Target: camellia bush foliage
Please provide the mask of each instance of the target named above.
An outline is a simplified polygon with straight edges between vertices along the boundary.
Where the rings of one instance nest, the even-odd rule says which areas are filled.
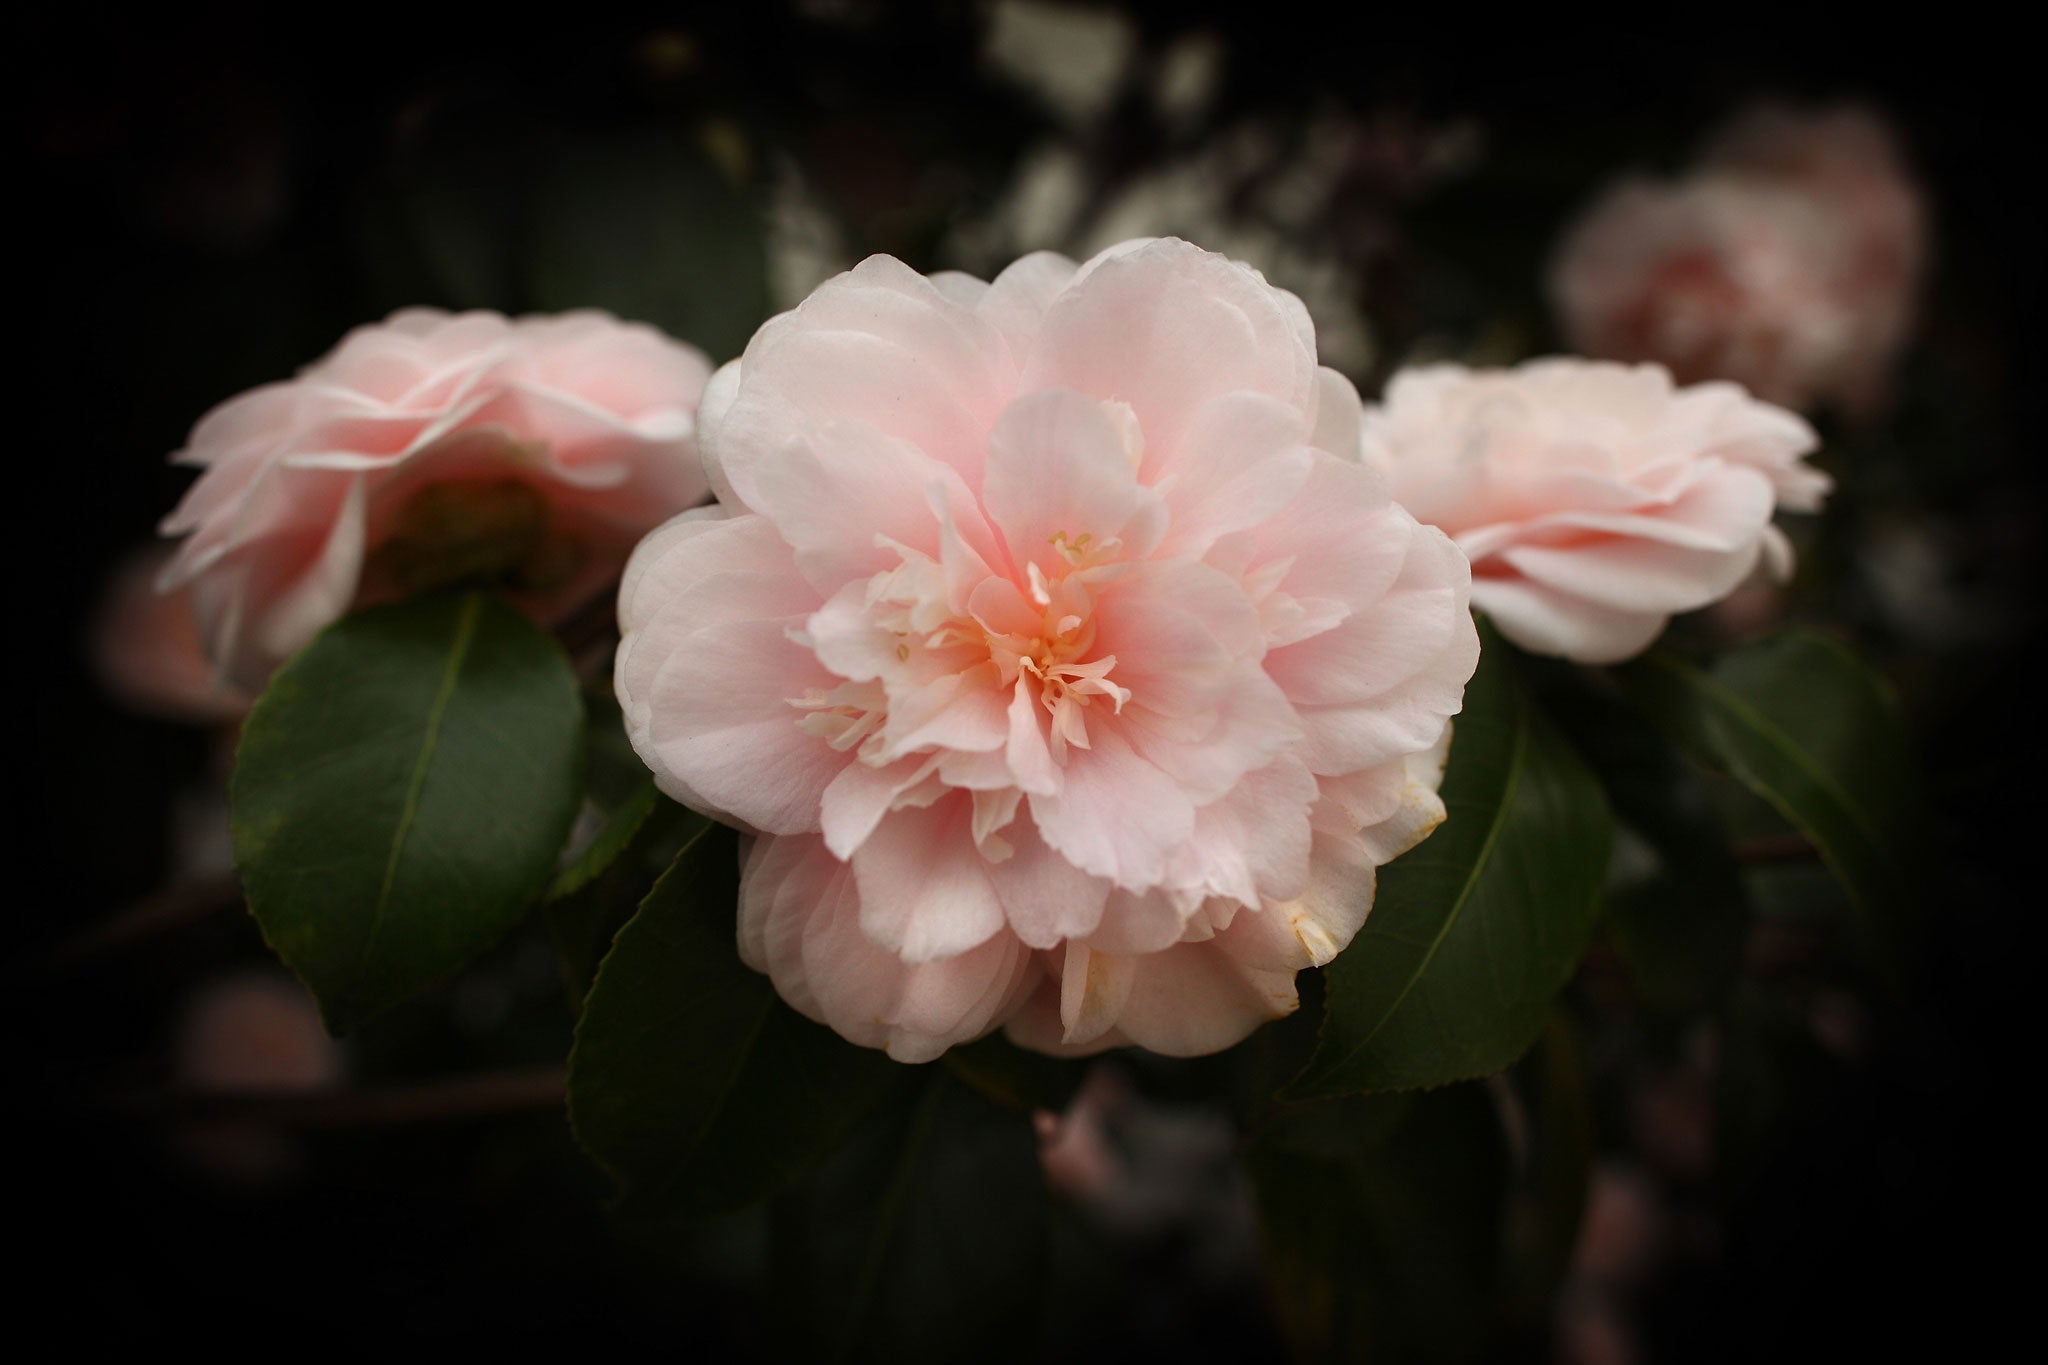
[[[1838,638],[1798,628],[1710,655],[1660,632],[1669,615],[1707,604],[1774,555],[1768,516],[1812,441],[1798,419],[1717,389],[1713,416],[1645,428],[1620,457],[1647,512],[1621,526],[1551,497],[1523,527],[1480,546],[1405,479],[1402,440],[1464,442],[1454,399],[1420,416],[1395,401],[1329,436],[1326,410],[1303,420],[1373,487],[1400,489],[1429,537],[1473,563],[1479,649],[1441,763],[1411,798],[1442,801],[1434,832],[1347,884],[1346,935],[1294,978],[1300,1007],[1173,1073],[1234,1116],[1279,1323],[1306,1358],[1475,1350],[1499,1305],[1541,1303],[1565,1271],[1593,1157],[1584,1062],[1558,1000],[1599,930],[1648,999],[1705,1009],[1733,980],[1749,916],[1731,820],[1810,843],[1860,913],[1880,965],[1896,953],[1915,902],[1916,781],[1888,686]],[[611,1182],[621,1232],[657,1243],[734,1211],[767,1206],[778,1342],[794,1358],[935,1359],[1033,1353],[1058,1237],[1033,1118],[1068,1108],[1100,1043],[1021,1045],[999,1011],[918,1063],[848,1039],[859,1028],[741,960],[743,868],[775,833],[735,816],[645,755],[667,740],[635,733],[626,667],[615,697],[609,621],[627,533],[610,559],[561,560],[519,507],[420,525],[418,493],[400,482],[396,502],[367,500],[359,524],[395,516],[415,574],[377,578],[379,533],[338,613],[263,680],[233,760],[235,866],[261,933],[343,1034],[459,972],[531,917],[544,919],[576,1021],[565,1103],[577,1143]],[[716,435],[733,396],[674,350],[675,400],[621,399],[597,422],[605,459],[681,458],[661,443]],[[457,394],[430,425],[347,467],[397,479],[478,412]],[[464,482],[538,449],[509,398],[458,468]],[[1528,383],[1649,385],[1656,403],[1708,403],[1651,372],[1588,368]],[[712,621],[758,587],[724,562],[687,584]],[[277,601],[244,584],[234,607],[214,604],[239,659]],[[520,388],[466,350],[461,363],[527,404],[562,376],[530,356]],[[1600,567],[1623,605],[1595,601],[1561,556],[1585,545],[1615,556]],[[1709,465],[1747,511],[1682,513]],[[595,487],[555,434],[547,473],[589,505]],[[822,515],[898,514],[903,485],[883,485]],[[685,479],[638,507],[642,530],[702,494]],[[565,611],[538,588],[590,569],[581,610]],[[739,746],[719,755],[742,778],[775,759]],[[1505,457],[1522,471],[1552,448],[1534,438]],[[727,699],[807,715],[782,694]],[[414,326],[441,346],[454,322]],[[1410,384],[1464,383],[1432,371]]]
[[[1982,1226],[2025,1186],[2024,1010],[2041,519],[2011,323],[2032,244],[2011,188],[2025,125],[1961,25],[1852,33],[1839,15],[1695,23],[1676,46],[1589,26],[1471,24],[1448,44],[1429,17],[1117,0],[784,1],[506,22],[330,22],[319,40],[210,8],[39,10],[22,38],[33,377],[25,505],[66,524],[17,633],[34,677],[25,895],[7,968],[33,1263],[25,1297],[73,1332],[162,1341],[627,1345],[718,1360],[1593,1362],[1856,1358],[1966,1340],[2025,1290]]]
[[[235,764],[233,831],[252,914],[340,1031],[461,968],[528,915],[544,915],[561,950],[565,988],[580,1007],[567,1101],[578,1142],[615,1183],[620,1219],[656,1229],[782,1197],[798,1271],[785,1288],[803,1331],[859,1355],[958,1347],[1005,1310],[1028,1310],[1047,1232],[1031,1114],[1071,1099],[1084,1063],[1026,1053],[995,1034],[916,1067],[847,1042],[788,1007],[734,951],[739,835],[662,797],[620,754],[617,710],[583,700],[567,656],[547,631],[474,589],[372,608],[341,619],[278,672],[250,715]],[[1488,630],[1443,777],[1444,827],[1381,872],[1371,915],[1300,1013],[1238,1045],[1213,1074],[1246,1124],[1249,1165],[1287,1328],[1306,1343],[1330,1343],[1362,1308],[1342,1291],[1409,1255],[1370,1236],[1383,1199],[1428,1202],[1439,1187],[1494,1180],[1494,1208],[1472,1210],[1476,1227],[1496,1227],[1505,1193],[1494,1108],[1452,1083],[1497,1074],[1532,1055],[1562,1132],[1547,1238],[1568,1247],[1590,1151],[1570,1033],[1551,1010],[1601,916],[1646,986],[1706,999],[1732,968],[1744,912],[1728,842],[1705,792],[1711,774],[1731,777],[1813,842],[1883,941],[1898,931],[1910,901],[1906,825],[1912,782],[1892,701],[1882,681],[1835,639],[1794,631],[1709,659],[1661,649],[1612,671],[1532,660]],[[1615,888],[1608,876],[1617,828],[1655,851],[1640,884]],[[931,1321],[922,1306],[957,1295],[976,1306],[958,1322]],[[1485,1238],[1457,1251],[1495,1260]]]

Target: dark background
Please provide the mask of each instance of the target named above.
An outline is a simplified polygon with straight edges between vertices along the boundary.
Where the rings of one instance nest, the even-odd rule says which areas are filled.
[[[1046,116],[978,66],[976,6],[733,5],[651,8],[630,18],[372,10],[63,7],[10,17],[14,274],[27,305],[15,516],[23,629],[10,653],[31,757],[17,773],[5,1084],[22,1255],[18,1311],[78,1337],[226,1343],[621,1341],[721,1354],[746,1342],[710,1276],[676,1276],[607,1248],[595,1196],[553,1114],[308,1139],[307,1177],[256,1190],[222,1184],[179,1160],[162,1105],[124,1100],[162,1086],[167,1023],[193,976],[261,950],[229,915],[60,971],[47,952],[159,886],[170,857],[170,800],[217,761],[212,735],[117,710],[95,684],[82,645],[108,570],[170,508],[190,476],[163,463],[202,411],[245,386],[288,375],[354,326],[404,303],[468,304],[378,232],[438,174],[432,129],[457,128],[462,170],[516,247],[520,148],[596,146],[725,120],[762,153],[784,149],[830,186],[853,251],[890,250],[923,269],[961,205],[984,206]],[[2029,1112],[2039,812],[2041,457],[2038,445],[2039,153],[2015,41],[1950,10],[1917,15],[1911,32],[1864,15],[1827,21],[1702,8],[1665,34],[1376,12],[1340,22],[1306,6],[1126,4],[1148,44],[1201,24],[1223,37],[1230,62],[1211,122],[1314,105],[1478,121],[1488,135],[1479,165],[1443,195],[1387,209],[1409,245],[1365,304],[1393,361],[1408,317],[1431,306],[1430,253],[1464,251],[1476,306],[1541,318],[1534,284],[1554,234],[1603,179],[1623,166],[1676,167],[1713,122],[1756,92],[1863,97],[1892,116],[1934,204],[1936,260],[1923,330],[1907,366],[1887,495],[1936,527],[1954,592],[2001,624],[1963,646],[1932,644],[1846,600],[1843,617],[1905,690],[1941,823],[1925,933],[1905,999],[1873,1003],[1872,1043],[1860,1062],[1796,1085],[1751,1178],[1724,1198],[1716,1248],[1659,1277],[1637,1309],[1647,1360],[1788,1359],[1920,1340],[1961,1356],[2016,1310],[2038,1223],[2039,1159]],[[1122,107],[1087,144],[1106,174],[1146,165],[1171,145]],[[1147,1327],[1149,1343],[1272,1354],[1257,1332],[1202,1336],[1196,1306],[1184,1326]],[[483,252],[479,288],[508,310],[537,306]],[[506,1045],[507,1060],[558,1058],[560,1038],[543,1029]],[[746,336],[728,320],[697,338],[722,361]]]

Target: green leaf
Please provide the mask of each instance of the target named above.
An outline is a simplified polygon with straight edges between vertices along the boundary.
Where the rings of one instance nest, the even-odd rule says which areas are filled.
[[[1245,1154],[1258,1208],[1268,1278],[1284,1332],[1299,1359],[1310,1361],[1469,1360],[1484,1347],[1499,1278],[1510,1157],[1494,1102],[1481,1084],[1461,1084],[1425,1094],[1353,1096],[1282,1109],[1263,1127]]]
[[[1030,1116],[995,1105],[942,1067],[928,1067],[914,1102],[885,1112],[818,1175],[776,1204],[770,1278],[786,1305],[792,1359],[889,1362],[1024,1359],[1036,1346],[1035,1322],[1048,1259],[1047,1203]]]
[[[1622,957],[1645,1001],[1673,1011],[1693,1010],[1723,997],[1739,971],[1751,920],[1751,904],[1706,778],[1677,752],[1641,708],[1604,675],[1563,663],[1535,667],[1537,699],[1599,778],[1619,822],[1607,887],[1604,924],[1607,939]]]
[[[1832,639],[1806,631],[1793,631],[1729,653],[1704,670],[1666,651],[1656,651],[1617,672],[1620,680],[1660,724],[1700,762],[1733,777],[1780,813],[1812,843],[1850,896],[1882,934],[1902,930],[1914,899],[1916,872],[1909,852],[1921,838],[1910,757],[1896,702],[1879,678],[1849,650]]]
[[[605,864],[588,879],[545,904],[544,914],[563,969],[565,984],[578,1014],[603,957],[608,953],[618,932],[629,922],[652,886],[674,861],[684,845],[709,826],[706,818],[658,794],[649,778],[645,788],[652,799],[630,797],[613,814],[590,845],[558,878],[549,895],[553,898],[579,864],[601,861]],[[601,845],[628,823],[632,826],[630,837],[616,855],[605,860]],[[645,810],[636,821],[636,808],[644,804]]]
[[[651,777],[606,818],[588,844],[558,874],[546,893],[549,901],[559,900],[581,890],[605,871],[629,846],[663,799]]]
[[[581,714],[573,671],[559,646],[521,614],[490,596],[472,592],[375,608],[345,617],[278,671],[244,725],[231,790],[236,865],[264,937],[313,991],[331,1028],[341,1032],[469,961],[508,931],[549,883],[580,797]]]
[[[670,1223],[743,1207],[770,1194],[807,1172],[874,1105],[901,1070],[878,1051],[856,1047],[782,1005],[768,979],[740,962],[734,940],[739,864],[733,831],[712,825],[687,844],[613,943],[589,992],[570,1057],[569,1113],[578,1141],[619,1185],[618,1213],[629,1222]]]
[[[597,680],[585,686],[583,697],[587,720],[585,738],[585,773],[586,795],[591,803],[608,815],[637,797],[652,780],[647,766],[632,746],[612,682],[612,669],[608,661]]]
[[[1353,942],[1326,969],[1326,1019],[1311,1062],[1284,1094],[1292,1099],[1436,1086],[1498,1071],[1515,1061],[1536,1040],[1554,996],[1574,971],[1597,914],[1612,824],[1599,784],[1535,708],[1512,673],[1513,652],[1487,627],[1479,669],[1467,689],[1442,787],[1448,819],[1429,839],[1381,871],[1375,906]]]

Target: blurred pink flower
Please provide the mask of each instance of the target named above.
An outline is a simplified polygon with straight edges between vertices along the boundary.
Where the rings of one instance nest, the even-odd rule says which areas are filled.
[[[116,700],[133,709],[171,719],[202,724],[236,720],[248,710],[250,696],[222,680],[203,653],[189,591],[159,592],[155,584],[175,552],[161,542],[126,557],[110,577],[94,613],[90,638],[91,659],[99,682]]]
[[[318,1092],[340,1086],[349,1071],[345,1049],[328,1034],[312,996],[296,981],[268,973],[236,974],[205,983],[187,1002],[175,1032],[171,1068],[178,1089],[190,1095],[286,1095]],[[192,1118],[172,1128],[171,1140],[189,1161],[220,1178],[255,1187],[288,1177],[301,1159],[298,1136],[273,1122],[251,1117]]]
[[[294,980],[267,973],[250,973],[212,981],[193,995],[176,1032],[174,1068],[179,1084],[192,1091],[285,1093],[321,1090],[337,1083],[344,1077],[345,1060],[341,1047],[329,1034],[309,993]]]
[[[1808,116],[1766,105],[1739,118],[1711,142],[1701,172],[1675,182],[1628,180],[1615,185],[1567,232],[1551,265],[1550,286],[1567,341],[1576,350],[1609,359],[1662,362],[1684,383],[1718,378],[1739,382],[1766,400],[1805,411],[1825,402],[1861,412],[1881,398],[1896,354],[1908,335],[1925,255],[1925,206],[1882,125],[1870,114],[1846,108]]]
[[[1129,1042],[1176,1055],[1216,1051],[1295,1006],[1294,971],[1330,959],[1348,943],[1370,905],[1374,870],[1435,826],[1442,743],[1477,655],[1463,558],[1389,499],[1383,479],[1357,462],[1359,403],[1350,383],[1318,365],[1306,310],[1251,269],[1171,239],[1125,243],[1081,265],[1050,253],[1024,257],[990,284],[955,273],[926,279],[886,256],[871,258],[766,325],[705,392],[705,466],[723,506],[684,514],[641,544],[621,586],[617,687],[633,742],[670,795],[758,832],[742,873],[740,949],[794,1007],[858,1042],[916,1062],[1002,1025],[1025,1047],[1082,1053]]]
[[[703,498],[706,487],[694,448],[696,403],[710,369],[704,355],[651,329],[592,312],[509,320],[497,314],[409,309],[350,333],[335,351],[288,382],[265,385],[226,402],[201,419],[177,459],[205,470],[161,529],[186,538],[159,583],[164,591],[188,590],[206,654],[233,685],[258,691],[273,668],[349,608],[466,581],[500,582],[512,600],[542,619],[566,612],[604,588],[644,531]]]
[[[1866,407],[1879,398],[1895,356],[1910,334],[1928,252],[1928,211],[1923,191],[1906,166],[1893,133],[1873,111],[1850,105],[1807,111],[1767,102],[1740,113],[1711,139],[1702,159],[1711,173],[1734,175],[1799,193],[1832,219],[1846,254],[1834,263],[1833,289],[1854,320],[1853,335],[1839,366],[1834,396],[1851,408]]]
[[[1828,477],[1802,462],[1817,440],[1805,421],[1723,382],[1677,388],[1663,368],[1555,358],[1498,371],[1439,365],[1400,371],[1364,420],[1365,459],[1388,472],[1397,500],[1421,520],[1447,531],[1472,562],[1472,603],[1487,612],[1507,638],[1534,652],[1598,664],[1619,661],[1648,648],[1673,614],[1700,608],[1731,593],[1762,560],[1781,576],[1792,567],[1790,542],[1770,523],[1774,507],[1814,511],[1831,486]]]

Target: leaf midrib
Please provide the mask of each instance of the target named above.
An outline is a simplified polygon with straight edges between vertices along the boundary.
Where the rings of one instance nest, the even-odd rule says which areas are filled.
[[[418,809],[420,797],[438,745],[442,724],[474,635],[483,600],[477,593],[465,597],[447,662],[428,713],[424,736],[392,839],[379,891],[373,907],[370,929],[358,964],[367,963],[374,955],[401,860]]]

